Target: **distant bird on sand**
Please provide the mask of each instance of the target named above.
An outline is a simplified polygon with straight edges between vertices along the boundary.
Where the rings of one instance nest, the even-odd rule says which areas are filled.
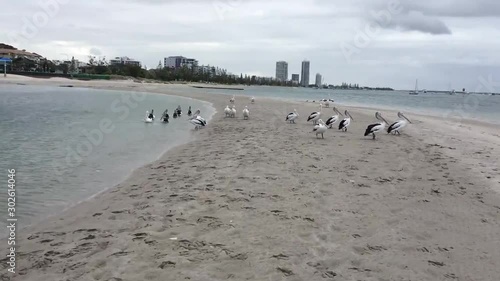
[[[287,121],[291,123],[295,123],[295,121],[299,116],[299,115],[296,110],[296,109],[293,110],[295,111],[290,113],[286,116],[286,120],[284,121]]]
[[[347,130],[347,128],[350,124],[353,119],[349,112],[346,109],[345,111],[345,115],[346,117],[340,122],[339,126],[339,130],[343,130],[345,133]]]
[[[327,130],[327,128],[324,122],[320,119],[318,120],[318,124],[314,126],[313,131],[314,132],[315,132],[317,139],[319,135],[320,133],[323,139],[324,137],[324,135],[323,135]]]
[[[243,119],[245,120],[249,119],[249,111],[247,106],[245,106],[245,109],[243,111]]]
[[[321,115],[322,106],[320,103],[320,111],[311,113],[308,118],[306,122],[313,121],[313,124],[316,125],[318,120],[320,119]]]
[[[372,134],[373,136],[373,141],[376,138],[375,133],[382,131],[385,129],[386,124],[388,124],[388,123],[382,116],[379,112],[376,112],[375,117],[382,122],[372,124],[368,125],[368,126],[365,131],[364,136],[369,136],[367,135]]]
[[[412,123],[403,113],[399,112],[398,113],[398,117],[401,118],[401,119],[395,122],[388,127],[387,132],[390,133],[396,134],[400,134],[400,130],[407,126],[408,123]]]
[[[339,112],[336,107],[333,107],[333,110],[336,114],[328,118],[325,124],[330,129],[332,128],[334,124],[338,121],[340,117],[338,116],[342,116],[342,113]]]

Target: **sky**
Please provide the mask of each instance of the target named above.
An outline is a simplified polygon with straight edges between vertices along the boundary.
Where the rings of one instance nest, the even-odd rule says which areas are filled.
[[[178,55],[194,58],[202,64],[219,66],[235,74],[244,74],[274,77],[276,62],[283,60],[289,62],[289,79],[292,73],[300,73],[301,60],[311,61],[311,83],[314,83],[315,73],[321,73],[326,84],[357,83],[363,86],[386,86],[398,89],[413,89],[417,78],[421,89],[446,90],[466,88],[471,91],[481,87],[480,79],[500,81],[500,1],[496,0],[284,0],[91,0],[82,1],[62,0],[17,0],[8,2],[1,11],[0,42],[40,54],[50,59],[65,59],[73,57],[87,62],[89,55],[104,57],[128,56],[141,61],[147,68],[155,68],[164,57]]]

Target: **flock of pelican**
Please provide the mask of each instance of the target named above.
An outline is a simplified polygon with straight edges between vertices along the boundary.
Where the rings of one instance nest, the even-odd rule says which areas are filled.
[[[314,127],[313,131],[318,139],[319,135],[324,139],[324,134],[328,129],[332,129],[334,124],[342,118],[344,118],[339,122],[338,130],[347,131],[348,127],[354,119],[346,109],[343,115],[335,106],[333,109],[334,114],[328,117],[327,121],[325,122],[321,119],[323,106],[325,99],[322,104],[320,102],[320,110],[311,113],[308,117],[307,122],[313,122]],[[364,136],[372,135],[375,141],[376,135],[374,134],[385,130],[386,126],[389,126],[386,133],[393,134],[400,134],[400,131],[411,122],[403,113],[399,112],[398,113],[399,120],[391,124],[384,119],[380,112],[376,112],[375,116],[377,120],[382,121],[380,122],[371,124],[366,128]],[[286,120],[294,124],[299,115],[295,109],[294,112],[290,113],[286,116]]]
[[[234,118],[236,117],[237,111],[234,104],[235,102],[235,97],[234,94],[230,100],[230,104],[231,102],[232,106],[226,105],[225,110],[224,108],[225,117]],[[250,112],[247,105],[245,107],[242,112],[243,114],[243,118],[244,120],[248,120],[250,116]],[[251,97],[250,101],[253,105],[255,102],[255,98],[253,97]]]
[[[329,107],[330,102],[334,100],[325,100],[327,99],[321,101],[319,111],[312,112],[307,118],[307,122],[313,122],[313,131],[318,139],[319,135],[324,139],[324,133],[328,131],[328,129],[333,129],[335,124],[338,122],[338,130],[345,132],[347,132],[349,126],[354,119],[346,109],[343,114],[335,107],[332,108],[333,114],[327,118],[325,123],[321,118],[323,113],[322,111],[323,107]],[[387,133],[392,134],[400,134],[400,131],[411,122],[403,113],[399,112],[397,114],[400,119],[390,124],[381,114],[380,112],[376,112],[375,117],[379,122],[368,125],[365,131],[364,136],[372,135],[373,139],[377,139],[375,134],[386,130],[386,126],[388,126]],[[197,110],[189,120],[190,123],[194,125],[196,130],[206,126],[206,120],[199,115],[201,111]],[[230,100],[231,106],[227,105],[224,110],[225,116],[227,118],[235,118],[237,114],[237,111],[234,104],[235,102],[235,97],[234,94]],[[285,121],[293,125],[299,117],[296,108],[294,111],[287,114],[285,120]],[[250,112],[247,105],[242,111],[243,119],[246,120],[250,118]],[[250,101],[253,105],[255,102],[255,98],[251,97]]]

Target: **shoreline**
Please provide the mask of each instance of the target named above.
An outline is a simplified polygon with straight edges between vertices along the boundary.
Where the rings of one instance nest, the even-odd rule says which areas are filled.
[[[348,132],[328,131],[324,139],[315,139],[304,119],[316,106],[311,103],[286,103],[260,98],[250,108],[250,121],[241,121],[242,98],[236,97],[238,119],[224,118],[219,111],[227,104],[228,95],[195,93],[188,96],[211,101],[217,111],[208,127],[198,132],[195,140],[168,151],[157,160],[134,171],[129,178],[93,199],[69,210],[42,225],[25,230],[18,238],[21,242],[19,268],[22,274],[12,280],[114,280],[166,280],[218,280],[222,279],[245,280],[321,280],[334,278],[367,280],[371,278],[386,279],[401,277],[423,280],[443,280],[452,276],[462,279],[485,280],[500,273],[500,255],[493,246],[500,232],[500,195],[493,191],[500,181],[495,156],[500,147],[498,142],[488,144],[486,137],[498,134],[498,125],[493,132],[463,124],[458,128],[446,128],[450,120],[438,127],[430,126],[435,118],[411,117],[415,124],[409,126],[401,137],[379,134],[379,140],[373,141],[361,136],[366,124],[373,121],[374,110],[349,108],[355,119]],[[296,125],[285,124],[284,115],[296,106],[301,116]],[[472,262],[479,256],[483,257],[481,262]],[[166,92],[175,90],[157,87]],[[136,91],[135,87],[121,86]]]
[[[20,228],[18,228],[18,231],[23,231],[26,229],[35,228],[45,222],[62,215],[67,211],[95,198],[126,181],[133,175],[135,171],[143,168],[159,160],[166,155],[169,151],[174,149],[177,147],[188,144],[194,141],[197,137],[191,132],[189,139],[183,142],[167,148],[155,157],[152,161],[148,161],[132,169],[125,174],[124,175],[121,180],[115,181],[116,183],[110,185],[101,190],[100,190],[93,194],[80,200],[74,202],[63,209],[55,213],[43,216]],[[207,123],[211,121],[218,110],[208,101],[196,99],[179,95],[172,95],[163,93],[149,92],[144,92],[132,90],[120,89],[94,88],[76,87],[74,88],[96,90],[105,92],[122,93],[131,92],[152,95],[158,95],[179,98],[199,102],[209,109],[211,114],[207,115],[206,116]],[[0,238],[5,238],[7,234],[1,232]],[[22,84],[22,86],[34,86],[31,84]],[[47,86],[57,88],[57,85],[49,85]],[[11,85],[20,85],[16,83]],[[188,130],[191,130],[190,126]]]

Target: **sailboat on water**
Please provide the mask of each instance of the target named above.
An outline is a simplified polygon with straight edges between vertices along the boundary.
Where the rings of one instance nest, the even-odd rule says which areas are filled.
[[[414,91],[410,91],[409,94],[412,95],[416,95],[420,94],[418,92],[418,80],[417,78],[415,85],[415,89]]]

